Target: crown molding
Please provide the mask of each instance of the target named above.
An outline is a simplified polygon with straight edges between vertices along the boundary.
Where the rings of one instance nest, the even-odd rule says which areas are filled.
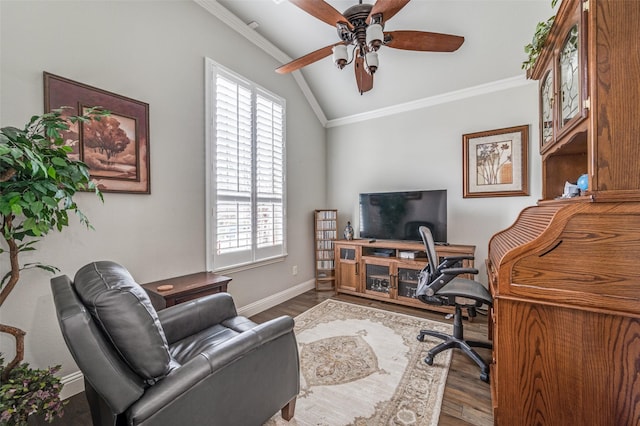
[[[232,13],[215,0],[192,0],[196,3],[251,42],[271,56],[283,64],[290,62],[293,59],[287,55],[270,42],[248,26]],[[294,71],[291,74],[298,85],[321,124],[326,127],[328,121],[324,113],[303,76],[300,71]]]
[[[329,120],[325,126],[328,128],[346,125],[379,118],[434,106],[477,96],[538,83],[527,79],[522,75],[476,86],[413,101],[341,118]]]

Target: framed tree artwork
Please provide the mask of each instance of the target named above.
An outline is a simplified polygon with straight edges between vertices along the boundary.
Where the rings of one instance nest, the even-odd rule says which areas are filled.
[[[68,145],[73,149],[71,156],[86,163],[90,169],[90,177],[103,192],[150,193],[149,148],[149,108],[148,104],[45,72],[44,73],[44,90],[45,112],[64,107],[64,115],[80,115],[90,107],[99,107],[111,111],[110,115],[98,121],[73,124],[64,136]]]
[[[524,196],[529,195],[528,179],[528,125],[507,128],[480,132],[463,135],[463,198],[514,196]]]

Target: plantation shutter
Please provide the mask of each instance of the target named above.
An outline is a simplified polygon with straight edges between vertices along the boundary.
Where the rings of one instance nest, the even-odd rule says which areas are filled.
[[[212,182],[214,196],[210,206],[214,217],[210,221],[213,235],[208,252],[213,256],[213,269],[217,270],[245,265],[285,255],[284,162],[284,102],[278,98],[218,66],[214,68],[212,89],[214,102],[212,102],[213,134],[211,151],[214,152]]]
[[[252,217],[251,210],[251,167],[252,134],[251,91],[218,73],[216,80],[217,101],[216,106],[216,163],[215,172],[217,187],[215,212],[217,235],[216,249],[218,255],[251,250]]]
[[[282,106],[277,104],[266,96],[258,93],[256,97],[256,162],[257,224],[257,245],[259,250],[277,250],[283,243],[283,229],[284,225],[283,206],[284,165],[283,116]]]

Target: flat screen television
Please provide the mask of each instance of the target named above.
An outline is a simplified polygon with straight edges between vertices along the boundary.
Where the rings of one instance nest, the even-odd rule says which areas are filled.
[[[442,243],[447,243],[447,190],[426,190],[419,191],[372,193],[363,193],[359,195],[360,224],[359,231],[360,238],[399,240],[412,240],[421,241],[419,226],[426,226],[431,230],[435,242]]]

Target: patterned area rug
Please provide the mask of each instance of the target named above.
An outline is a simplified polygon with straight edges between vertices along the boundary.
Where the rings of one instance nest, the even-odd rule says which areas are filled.
[[[295,415],[291,422],[284,421],[278,413],[265,424],[271,426],[291,425],[295,426],[386,425],[437,425],[448,371],[451,359],[451,350],[436,356],[432,367],[423,362],[427,350],[441,341],[427,337],[422,344],[415,339],[421,329],[433,329],[450,333],[451,325],[334,300],[327,300],[295,318],[295,330],[298,342],[301,365],[301,390],[296,403]]]

